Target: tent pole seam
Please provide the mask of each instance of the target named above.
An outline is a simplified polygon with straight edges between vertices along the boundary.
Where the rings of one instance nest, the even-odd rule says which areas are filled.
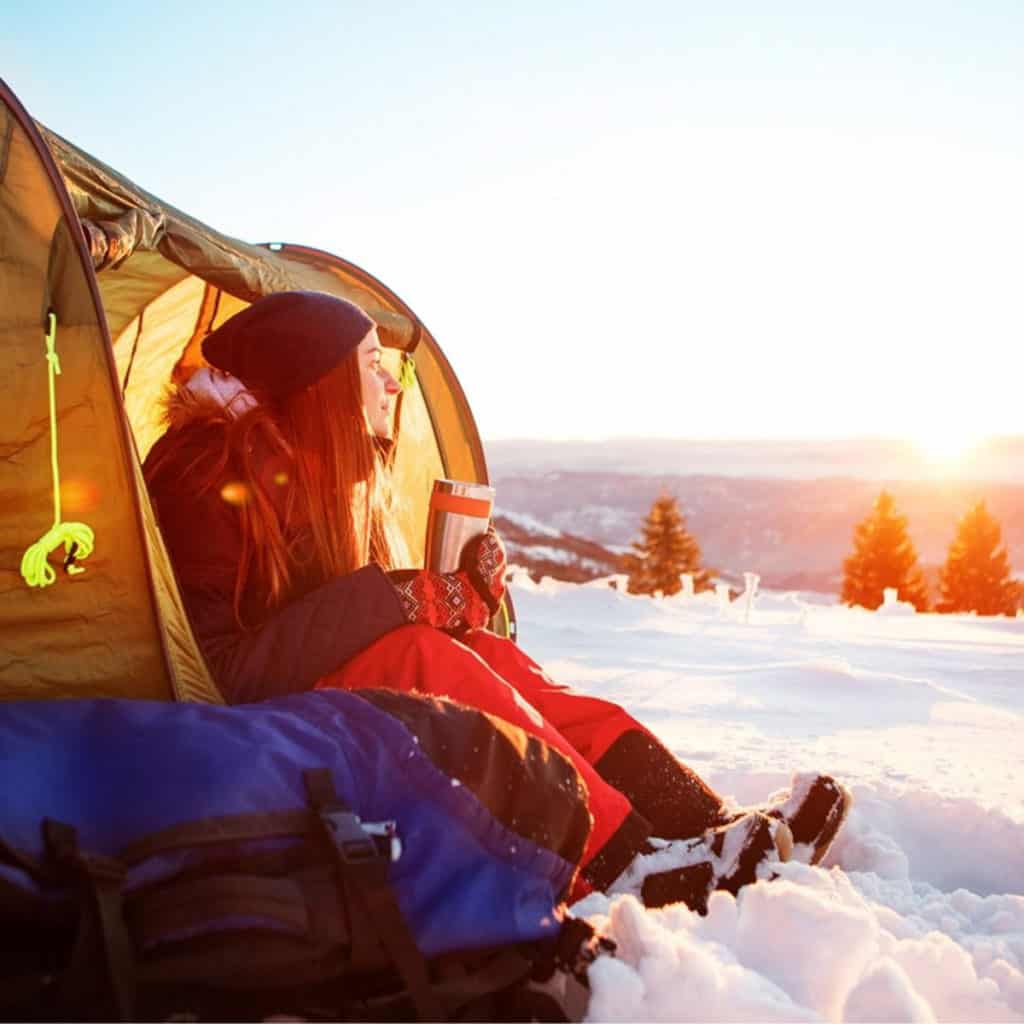
[[[146,306],[138,313],[138,324],[132,348],[122,384],[121,391],[122,402],[125,400],[127,388],[134,363],[143,327],[143,322]]]

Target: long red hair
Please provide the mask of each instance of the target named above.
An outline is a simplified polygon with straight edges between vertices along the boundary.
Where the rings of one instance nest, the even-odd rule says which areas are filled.
[[[257,580],[267,595],[267,611],[287,602],[298,575],[322,583],[373,562],[388,570],[408,564],[408,551],[393,514],[394,501],[388,468],[390,445],[382,446],[371,434],[363,408],[359,364],[354,352],[315,384],[282,400],[256,395],[257,404],[236,419],[222,409],[213,417],[223,424],[223,446],[197,467],[199,490],[215,487],[239,510],[242,540],[234,597],[235,616],[243,626],[242,605],[249,585]]]

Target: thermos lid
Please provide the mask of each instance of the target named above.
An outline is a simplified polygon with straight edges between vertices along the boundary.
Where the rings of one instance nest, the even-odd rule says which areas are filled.
[[[490,518],[495,494],[494,488],[484,484],[444,479],[437,479],[434,483],[430,504],[432,510],[481,518]]]

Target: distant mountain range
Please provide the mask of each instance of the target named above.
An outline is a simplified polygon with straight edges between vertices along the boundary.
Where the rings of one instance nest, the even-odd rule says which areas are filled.
[[[571,582],[581,582],[618,572],[620,552],[590,540],[546,526],[530,516],[512,512],[503,513],[499,510],[494,518],[495,525],[506,547],[510,562],[523,567],[536,579],[546,576]]]
[[[485,447],[492,477],[553,472],[620,473],[648,476],[691,475],[811,480],[834,476],[879,481],[968,479],[978,481],[1024,484],[1024,435],[986,440],[960,458],[938,458],[911,441],[882,439],[794,441],[780,440],[726,440],[610,439],[598,441],[557,441],[507,440],[486,442]]]
[[[794,478],[758,472],[754,464],[747,466],[749,477],[736,472],[713,474],[578,470],[550,468],[575,450],[574,443],[504,442],[487,446],[491,477],[497,489],[498,525],[510,546],[510,556],[536,573],[577,580],[614,572],[617,555],[639,536],[641,520],[662,490],[676,496],[707,563],[729,581],[741,581],[744,570],[760,573],[763,587],[836,593],[841,585],[843,560],[851,551],[854,525],[867,515],[882,485],[894,495],[899,510],[908,517],[910,536],[933,583],[955,532],[957,520],[976,500],[985,499],[990,512],[1001,522],[1013,569],[1024,578],[1024,441],[1021,445],[1022,470],[1013,483],[1005,480],[944,480],[830,473],[836,466],[822,458],[820,478]],[[706,455],[708,442],[663,442],[663,454],[682,457],[691,443],[698,449],[697,463]],[[761,442],[762,467],[781,468],[779,443]],[[802,445],[792,445],[785,462],[790,466],[814,464]],[[613,452],[590,452],[590,461],[614,463]],[[1009,445],[1001,457],[1006,461],[1019,457]],[[637,442],[619,442],[624,452]]]

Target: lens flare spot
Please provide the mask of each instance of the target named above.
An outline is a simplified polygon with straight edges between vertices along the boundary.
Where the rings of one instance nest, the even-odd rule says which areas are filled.
[[[238,481],[229,481],[220,489],[220,495],[223,501],[230,505],[237,506],[243,505],[249,501],[250,497],[250,491],[248,486],[244,482]]]
[[[289,480],[288,474],[283,471],[279,471],[273,475],[273,483],[278,486],[285,486]]]
[[[95,481],[84,478],[70,478],[61,481],[60,493],[62,512],[64,516],[79,515],[89,512],[99,504],[100,496],[100,489]]]

